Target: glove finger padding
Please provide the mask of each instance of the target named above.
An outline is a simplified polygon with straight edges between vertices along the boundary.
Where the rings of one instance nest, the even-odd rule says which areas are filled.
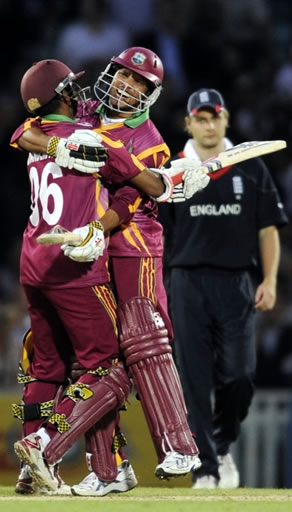
[[[99,169],[105,165],[105,162],[95,162],[87,160],[83,160],[79,158],[75,158],[71,157],[73,164],[70,168],[72,169],[74,166],[74,169],[86,174],[94,174],[99,172]]]
[[[183,187],[183,183],[180,183],[173,188],[173,192],[171,196],[167,201],[168,202],[173,202],[175,203],[187,201],[185,196]]]
[[[187,169],[191,169],[196,170],[199,166],[200,168],[201,163],[199,159],[181,158],[180,158],[170,162],[170,168],[166,169],[171,177],[174,184],[175,185],[176,185],[182,182],[184,178],[184,173]]]
[[[169,172],[175,185],[172,195],[168,200],[168,202],[182,202],[192,197],[197,192],[207,186],[210,180],[209,176],[201,169],[201,162],[197,159],[182,158],[171,162],[171,166]]]
[[[79,129],[75,131],[69,136],[68,140],[75,142],[79,144],[84,144],[88,146],[96,147],[98,146],[102,146],[102,138],[96,131],[89,129]]]
[[[79,262],[91,262],[97,260],[101,255],[102,257],[105,247],[105,243],[104,236],[103,227],[101,223],[97,221],[93,221],[87,225],[79,228],[74,229],[73,232],[81,236],[84,240],[77,246],[66,244],[64,244],[60,247],[63,251],[65,256],[67,256],[74,261]]]
[[[56,163],[62,167],[65,167],[70,169],[74,168],[81,172],[90,173],[95,173],[99,168],[104,166],[108,156],[108,150],[102,144],[102,139],[99,134],[92,130],[77,130],[66,139],[54,136],[50,138],[47,148],[47,153],[51,156],[55,157]]]
[[[183,191],[186,199],[190,198],[197,192],[205,188],[209,184],[210,178],[208,175],[203,172],[198,168],[197,170],[191,169],[187,169],[184,174]]]
[[[74,145],[70,142],[71,143],[67,143],[67,148],[70,149],[70,156],[76,159],[86,160],[90,162],[105,162],[108,157],[108,149],[102,146],[94,147],[89,146],[82,144],[77,145],[76,144],[74,148],[70,148],[69,145],[72,146]]]

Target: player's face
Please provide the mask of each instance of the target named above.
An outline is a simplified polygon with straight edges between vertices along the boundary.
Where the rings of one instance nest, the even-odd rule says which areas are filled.
[[[111,105],[115,107],[118,106],[120,110],[130,113],[131,111],[131,107],[137,105],[140,99],[140,94],[147,94],[148,90],[147,80],[143,77],[136,73],[130,70],[125,68],[120,68],[116,73],[113,78],[110,90],[111,100]]]
[[[185,118],[187,131],[196,141],[201,146],[207,148],[218,146],[225,135],[228,124],[228,115],[226,111],[223,111],[218,114],[211,110],[201,110],[194,116],[189,116]]]

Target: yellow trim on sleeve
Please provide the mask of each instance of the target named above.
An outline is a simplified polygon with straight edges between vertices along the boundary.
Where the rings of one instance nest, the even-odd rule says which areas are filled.
[[[145,168],[145,164],[141,163],[137,157],[135,155],[131,154],[130,155],[133,162],[140,171],[143,171]]]
[[[148,157],[153,155],[153,158],[157,153],[161,152],[165,152],[165,157],[163,161],[164,164],[170,157],[170,151],[168,147],[165,143],[164,143],[157,146],[154,146],[143,151],[139,154],[135,156],[140,160],[142,160]]]
[[[130,213],[134,213],[138,208],[142,201],[142,197],[140,195],[136,200],[134,204],[130,205],[129,206],[129,211]]]
[[[106,135],[103,132],[103,131],[98,128],[99,129],[94,129],[93,131],[97,132],[107,144],[111,147],[115,148],[119,148],[124,147],[123,143],[119,140],[115,140],[110,138]]]

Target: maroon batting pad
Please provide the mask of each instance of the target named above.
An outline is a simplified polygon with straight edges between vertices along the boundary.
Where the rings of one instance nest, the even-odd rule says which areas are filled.
[[[197,455],[199,452],[188,424],[186,407],[178,373],[172,357],[172,350],[169,344],[167,333],[162,320],[150,299],[142,297],[136,297],[124,302],[120,307],[118,313],[120,328],[120,344],[140,399],[159,461],[163,460],[167,451],[176,451],[186,455]]]

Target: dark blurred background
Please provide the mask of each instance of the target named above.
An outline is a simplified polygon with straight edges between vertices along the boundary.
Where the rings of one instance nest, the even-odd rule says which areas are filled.
[[[86,69],[84,84],[93,84],[112,56],[131,46],[146,46],[157,52],[165,66],[164,91],[152,109],[152,118],[174,154],[182,148],[186,139],[184,120],[188,96],[199,87],[218,88],[224,96],[231,115],[228,135],[235,144],[249,140],[285,139],[289,145],[286,150],[264,157],[278,186],[289,217],[292,217],[292,13],[291,0],[52,0],[0,0],[0,17],[1,21],[0,144],[1,177],[0,190],[1,239],[0,260],[0,390],[5,393],[12,391],[21,394],[21,389],[16,382],[17,367],[23,335],[29,325],[23,293],[18,283],[18,266],[21,237],[29,215],[30,192],[26,170],[26,155],[9,146],[10,136],[27,115],[20,98],[19,86],[22,75],[33,62],[46,58],[56,58],[62,60],[76,72]],[[258,315],[257,341],[258,345],[257,387],[260,392],[270,391],[264,395],[264,404],[258,399],[259,407],[249,420],[254,440],[254,422],[258,412],[268,411],[266,424],[273,425],[271,418],[282,418],[280,413],[285,412],[283,423],[292,436],[290,394],[292,379],[292,235],[290,224],[281,231],[282,253],[279,277],[277,305],[272,312]],[[277,478],[264,481],[261,485],[292,485],[292,447],[288,475],[283,479],[279,468]],[[276,404],[275,408],[267,409],[267,404]],[[246,466],[247,479],[251,472]],[[267,445],[275,447],[277,441]]]
[[[20,98],[19,87],[23,74],[35,61],[46,58],[61,59],[76,72],[85,69],[84,85],[93,84],[112,56],[131,46],[146,46],[157,52],[165,66],[164,90],[150,115],[175,155],[185,144],[184,119],[188,96],[199,87],[218,88],[225,98],[230,114],[229,136],[234,144],[249,140],[285,139],[289,145],[287,149],[264,158],[278,186],[288,215],[292,217],[292,11],[291,0],[25,0],[0,0],[1,44],[0,117],[0,150],[1,172],[0,196],[1,234],[0,265],[0,405],[2,413],[0,432],[0,465],[1,481],[14,485],[18,469],[12,441],[20,436],[21,423],[10,414],[11,393],[21,397],[22,387],[15,383],[23,336],[29,325],[23,293],[18,283],[18,267],[21,239],[30,211],[30,190],[26,170],[26,154],[9,147],[10,136],[27,115]],[[251,487],[292,487],[292,405],[291,394],[292,372],[292,233],[290,224],[281,231],[282,252],[279,276],[277,305],[272,312],[257,315],[257,347],[258,353],[257,392],[248,417],[244,423],[240,439],[235,446],[235,457],[241,472],[241,484]],[[141,484],[158,485],[151,481],[153,464],[147,458],[152,448],[146,454],[140,451],[148,432],[135,424],[137,413],[129,422],[131,426],[129,448],[137,458],[134,463]],[[143,476],[139,464],[150,471],[151,477]],[[72,474],[72,461],[68,466]]]

